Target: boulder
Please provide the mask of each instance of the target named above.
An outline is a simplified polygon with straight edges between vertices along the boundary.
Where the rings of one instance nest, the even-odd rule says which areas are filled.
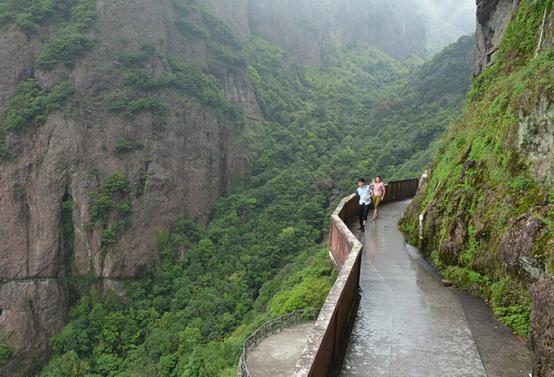
[[[533,244],[540,234],[544,226],[543,222],[539,219],[530,215],[525,215],[513,220],[499,245],[499,254],[511,272],[531,279],[538,279],[544,272],[544,268],[532,255]]]

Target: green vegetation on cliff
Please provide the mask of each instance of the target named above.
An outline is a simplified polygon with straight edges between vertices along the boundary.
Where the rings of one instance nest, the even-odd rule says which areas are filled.
[[[139,53],[125,52],[119,58],[121,64],[119,68],[122,72],[124,83],[123,87],[110,95],[106,101],[110,110],[116,112],[123,112],[127,117],[132,117],[143,111],[150,112],[162,117],[168,115],[167,107],[159,96],[151,95],[164,90],[172,90],[181,95],[189,96],[201,105],[214,110],[221,119],[226,120],[235,126],[242,126],[244,122],[242,109],[236,104],[226,99],[215,77],[211,74],[203,72],[201,68],[194,64],[179,62],[170,57],[169,62],[172,71],[159,74],[155,74],[143,67],[149,61],[157,57],[157,51],[146,44]]]
[[[41,24],[48,22],[62,19],[70,13],[71,7],[75,1],[29,0],[12,1],[8,0],[0,0],[0,28],[13,23],[22,30],[29,33],[37,30]]]
[[[59,63],[70,65],[88,47],[90,40],[82,33],[90,27],[96,15],[96,0],[42,0],[38,1],[28,0],[18,1],[0,0],[0,31],[9,25],[14,25],[27,33],[36,33],[40,30],[46,30],[47,25],[56,25],[57,32],[41,46],[35,64],[38,69],[50,69]],[[16,95],[11,100],[8,106],[0,116],[0,161],[13,157],[5,146],[5,138],[8,133],[21,131],[25,126],[33,125],[37,126],[43,124],[50,113],[63,108],[66,102],[73,94],[73,85],[67,80],[58,82],[50,89],[41,88],[37,80],[33,78],[28,78],[19,83]]]
[[[43,90],[34,79],[29,79],[19,83],[16,94],[11,100],[4,112],[0,116],[0,161],[6,159],[10,159],[10,153],[4,148],[4,138],[7,132],[23,132],[26,127],[33,126],[40,126],[46,121],[47,117],[51,112],[59,110],[63,108],[66,102],[73,95],[73,87],[69,81],[63,81],[49,90]]]
[[[0,31],[5,27],[12,24],[28,34],[44,31],[41,27],[47,25],[57,25],[58,29],[46,42],[40,49],[36,62],[36,67],[40,69],[50,69],[59,63],[71,65],[77,56],[83,52],[90,45],[91,41],[84,33],[92,24],[96,16],[96,0],[22,0],[18,1],[6,0],[0,0]]]
[[[11,356],[13,351],[12,350],[10,347],[4,344],[0,344],[0,366],[2,366],[8,361]]]
[[[521,336],[527,336],[532,302],[527,289],[539,275],[554,275],[554,255],[551,242],[554,232],[554,212],[551,206],[551,187],[544,178],[551,173],[537,174],[532,157],[536,135],[540,138],[540,128],[525,130],[526,118],[531,124],[542,100],[551,100],[554,93],[554,50],[550,47],[536,53],[543,16],[550,11],[552,0],[522,1],[515,19],[510,24],[495,57],[495,63],[474,80],[462,120],[456,123],[441,141],[432,169],[431,180],[414,202],[403,224],[405,230],[416,242],[418,214],[425,211],[425,245],[435,263],[443,272],[446,277],[468,291],[480,295],[489,302],[497,316]]]
[[[63,64],[66,66],[71,66],[77,57],[90,47],[92,40],[84,33],[92,24],[96,17],[96,0],[79,0],[71,10],[71,17],[46,43],[40,50],[35,63],[36,67],[43,70],[51,69],[58,64]]]
[[[90,209],[90,214],[91,224],[87,224],[87,228],[92,229],[97,225],[101,224],[103,228],[101,238],[102,251],[106,252],[110,246],[116,242],[118,237],[128,226],[128,216],[131,210],[131,205],[127,199],[130,189],[130,183],[127,177],[117,171],[105,179],[100,188],[99,192],[90,194],[91,197],[94,201]],[[113,226],[108,226],[109,222]]]

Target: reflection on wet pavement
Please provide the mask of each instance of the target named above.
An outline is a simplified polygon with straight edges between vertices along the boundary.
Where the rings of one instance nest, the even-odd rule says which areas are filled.
[[[364,244],[361,282],[361,300],[342,371],[340,376],[403,377],[474,377],[487,376],[461,303],[452,290],[444,287],[424,267],[424,263],[417,250],[406,244],[403,236],[396,226],[408,202],[390,203],[382,208],[381,221],[371,223],[363,236],[356,233]]]

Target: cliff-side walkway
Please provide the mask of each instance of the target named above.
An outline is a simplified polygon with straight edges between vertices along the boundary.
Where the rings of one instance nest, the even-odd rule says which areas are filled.
[[[443,286],[433,269],[420,255],[418,250],[406,244],[404,238],[396,226],[408,202],[398,202],[382,206],[381,221],[369,224],[364,235],[353,230],[363,244],[362,268],[360,281],[361,299],[343,366],[341,376],[394,377],[524,377],[530,374],[530,356],[524,344],[515,338],[507,328],[494,319],[489,309],[478,300]]]

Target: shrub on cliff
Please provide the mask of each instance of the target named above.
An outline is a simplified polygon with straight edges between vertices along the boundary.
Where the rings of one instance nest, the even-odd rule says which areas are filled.
[[[21,82],[18,86],[16,94],[9,103],[6,109],[0,118],[0,129],[7,131],[21,131],[27,126],[41,126],[46,120],[48,115],[52,112],[61,109],[73,93],[73,87],[69,81],[64,81],[56,85],[50,90],[43,90],[39,85],[37,81],[33,79],[29,79]]]
[[[0,344],[0,367],[4,365],[10,358],[12,354],[13,351],[12,350],[9,346],[2,344]]]
[[[91,26],[96,16],[96,0],[80,0],[72,9],[72,15],[70,21],[53,35],[40,50],[34,65],[39,69],[47,70],[52,68],[58,64],[62,64],[66,66],[71,66],[79,55],[89,48],[92,42],[90,38],[85,35],[85,31]]]

